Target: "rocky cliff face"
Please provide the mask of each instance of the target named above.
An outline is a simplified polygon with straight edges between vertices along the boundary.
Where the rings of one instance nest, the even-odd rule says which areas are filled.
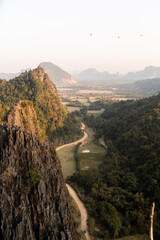
[[[68,113],[61,100],[58,94],[56,87],[41,67],[39,67],[31,71],[23,73],[19,76],[14,79],[10,80],[11,81],[0,80],[0,122],[4,121],[8,113],[13,106],[20,101],[25,100],[33,101],[32,102],[35,110],[40,124],[41,128],[47,136],[51,139],[55,131],[60,128],[63,127],[64,123],[68,117]]]
[[[30,130],[26,129],[23,124],[23,119],[21,117],[26,108],[20,108],[22,102],[15,107],[8,117],[8,123],[6,123],[2,126],[0,126],[0,239],[11,240],[25,239],[28,240],[33,239],[78,240],[73,224],[68,203],[68,194],[62,174],[59,160],[57,157],[53,144],[46,142],[40,142],[38,138],[39,136],[37,128],[31,127]],[[32,116],[33,112],[31,109],[27,113],[30,123],[37,116]]]
[[[37,119],[36,111],[34,110],[33,105],[30,101],[20,101],[18,104],[14,105],[7,118],[7,122],[11,127],[15,127],[16,126],[21,127],[23,131],[30,132],[32,132],[32,134],[40,134],[40,130],[39,123]]]

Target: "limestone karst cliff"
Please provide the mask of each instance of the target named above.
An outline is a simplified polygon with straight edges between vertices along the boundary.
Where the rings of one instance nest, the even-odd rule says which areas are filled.
[[[55,149],[52,143],[48,142],[43,142],[39,140],[39,129],[35,113],[33,107],[27,102],[19,102],[10,113],[7,122],[0,126],[0,240],[15,240],[22,239],[26,240],[43,239],[51,239],[56,240],[60,239],[65,240],[76,240],[78,239],[72,220],[68,200],[68,194],[62,174],[59,160],[56,155]]]
[[[58,94],[56,87],[41,67],[39,67],[31,71],[23,73],[19,76],[9,81],[0,80],[0,122],[4,121],[8,113],[13,106],[21,100],[27,100],[32,101],[35,110],[38,118],[41,129],[43,129],[45,134],[49,137],[51,137],[56,129],[63,127],[64,122],[67,118],[67,111],[63,105],[61,100]]]

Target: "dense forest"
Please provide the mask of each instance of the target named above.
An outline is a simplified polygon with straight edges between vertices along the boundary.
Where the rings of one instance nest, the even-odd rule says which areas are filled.
[[[116,103],[106,105],[104,113],[100,117],[88,116],[85,110],[81,111],[88,126],[94,128],[97,140],[103,136],[108,147],[108,151],[104,162],[99,169],[90,169],[74,175],[69,179],[79,192],[81,197],[85,202],[89,212],[89,223],[90,231],[96,236],[106,239],[114,238],[137,233],[149,233],[150,209],[153,201],[156,204],[154,222],[154,239],[160,239],[160,150],[160,93],[159,95],[144,99],[135,101],[123,101]],[[98,229],[96,232],[94,228]]]
[[[66,110],[62,103],[55,86],[49,78],[42,68],[38,67],[38,68],[32,71],[22,73],[21,75],[9,81],[4,80],[0,80],[0,123],[2,123],[6,118],[13,105],[21,100],[28,100],[32,102],[35,110],[36,110],[37,116],[39,123],[44,135],[47,135],[51,141],[55,141],[56,144],[65,143],[68,141],[73,141],[77,135],[79,135],[80,131],[79,129],[80,123],[77,122],[73,114],[69,115]]]

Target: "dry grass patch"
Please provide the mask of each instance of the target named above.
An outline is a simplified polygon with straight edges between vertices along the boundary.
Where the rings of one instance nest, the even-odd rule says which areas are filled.
[[[67,146],[63,148],[58,151],[57,152],[59,158],[61,162],[62,167],[62,171],[65,178],[66,178],[76,172],[75,155],[75,145],[71,145],[73,146]]]

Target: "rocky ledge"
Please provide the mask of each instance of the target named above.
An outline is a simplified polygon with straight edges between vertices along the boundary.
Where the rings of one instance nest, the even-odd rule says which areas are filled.
[[[62,174],[60,163],[58,158],[57,158],[54,146],[49,142],[41,142],[38,137],[38,134],[33,131],[26,131],[24,127],[19,124],[16,127],[16,121],[13,120],[16,118],[18,123],[22,122],[16,112],[24,114],[22,110],[18,107],[19,110],[15,109],[12,113],[13,119],[12,118],[2,126],[0,126],[0,239],[8,240],[12,239],[16,240],[21,239],[31,240],[33,239],[76,240],[78,239],[72,220],[68,200],[69,197]]]

